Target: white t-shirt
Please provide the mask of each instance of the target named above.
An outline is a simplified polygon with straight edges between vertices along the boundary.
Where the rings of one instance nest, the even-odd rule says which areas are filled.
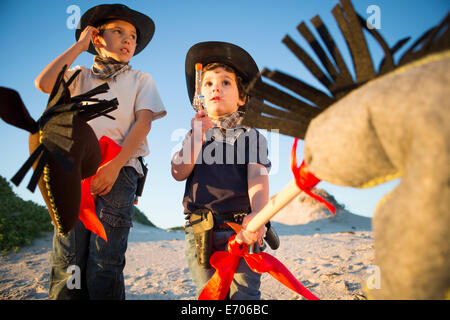
[[[135,121],[135,112],[146,109],[153,111],[153,121],[163,117],[167,114],[156,87],[153,80],[150,75],[144,72],[136,70],[128,70],[116,76],[115,80],[107,80],[108,84],[110,88],[108,92],[94,96],[94,98],[110,100],[116,97],[119,103],[118,108],[107,114],[115,118],[115,120],[102,116],[94,119],[88,122],[99,140],[103,136],[107,136],[120,145],[122,145],[125,138]],[[64,77],[66,81],[71,77],[76,70],[81,69],[80,73],[71,84],[69,88],[72,96],[82,94],[102,84],[107,81],[97,78],[90,69],[82,66],[76,66],[67,71]],[[149,155],[149,151],[147,139],[144,140],[130,159],[125,165],[134,167],[141,176],[143,172],[137,157]]]

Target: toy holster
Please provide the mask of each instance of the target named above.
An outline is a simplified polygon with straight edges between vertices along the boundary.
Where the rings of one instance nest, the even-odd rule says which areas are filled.
[[[278,249],[278,248],[280,244],[280,240],[278,235],[273,227],[269,221],[266,225],[267,231],[266,229],[266,234],[264,238],[264,239],[273,251],[274,250]]]
[[[141,197],[145,183],[146,177],[147,177],[148,169],[147,165],[145,165],[143,161],[143,157],[138,157],[138,159],[141,164],[143,171],[143,177],[139,177],[137,182],[137,186],[135,194],[136,195],[134,204],[135,203],[136,205],[138,202],[139,197]]]
[[[213,233],[214,221],[213,215],[211,211],[206,209],[200,209],[191,213],[189,221],[193,229],[195,246],[197,261],[200,267],[205,268],[210,268],[210,264],[209,262],[212,252]]]

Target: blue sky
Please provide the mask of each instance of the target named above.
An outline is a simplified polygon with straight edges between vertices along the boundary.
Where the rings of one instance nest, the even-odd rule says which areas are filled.
[[[156,34],[145,50],[131,60],[132,67],[150,73],[155,81],[168,113],[165,118],[155,121],[148,137],[151,154],[145,158],[149,166],[149,175],[143,195],[138,206],[156,225],[165,228],[184,224],[182,202],[185,182],[176,182],[170,175],[170,159],[181,139],[180,132],[187,129],[194,114],[189,102],[185,82],[184,64],[186,52],[193,44],[203,41],[226,41],[241,46],[251,54],[260,68],[278,69],[298,77],[316,86],[320,86],[289,50],[281,43],[281,39],[287,34],[307,49],[307,45],[296,30],[298,24],[305,20],[312,30],[309,20],[318,13],[336,39],[348,62],[349,55],[331,12],[338,0],[278,0],[232,0],[227,1],[135,0],[121,2],[148,15],[156,22]],[[34,88],[34,80],[45,66],[74,43],[75,30],[68,26],[73,11],[66,12],[70,6],[77,6],[83,12],[102,1],[0,1],[0,3],[0,39],[2,39],[0,85],[16,89],[21,95],[32,116],[37,119],[45,108],[47,96]],[[365,12],[370,5],[376,5],[380,8],[381,26],[380,32],[391,47],[398,39],[409,36],[415,39],[423,32],[440,21],[450,9],[450,0],[421,1],[417,0],[354,0],[354,6],[361,16],[368,18],[372,14]],[[393,181],[374,188],[364,190],[334,186],[323,181],[318,185],[331,193],[352,212],[366,216],[372,216],[378,201],[400,181]],[[0,122],[0,148],[3,152],[0,162],[0,175],[10,179],[28,157],[28,133]],[[280,191],[293,177],[288,165],[293,138],[269,133],[267,137],[274,169],[269,177],[271,195]],[[31,193],[25,188],[31,174],[30,172],[20,187],[12,189],[23,198],[44,204],[39,192]],[[91,66],[93,57],[87,52],[80,55],[73,65]],[[372,55],[377,63],[381,60],[381,50],[371,42]],[[298,157],[302,158],[303,143],[299,145]]]

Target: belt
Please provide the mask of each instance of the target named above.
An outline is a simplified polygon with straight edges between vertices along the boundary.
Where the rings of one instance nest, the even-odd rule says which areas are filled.
[[[238,213],[220,214],[215,214],[214,217],[216,222],[217,220],[217,224],[218,226],[223,224],[226,222],[234,222],[240,224],[242,224],[243,221],[245,216],[249,213],[245,212],[236,212]]]
[[[219,227],[224,228],[228,228],[228,226],[222,227],[221,226],[226,222],[234,222],[240,224],[242,224],[244,217],[249,213],[247,212],[237,212],[235,213],[221,214],[217,214],[213,213],[215,229],[219,229]],[[191,212],[187,212],[185,217],[186,222],[185,224],[185,228],[188,227],[192,227],[192,225],[190,221],[190,218]],[[199,209],[194,212],[200,212],[209,211],[208,209]]]

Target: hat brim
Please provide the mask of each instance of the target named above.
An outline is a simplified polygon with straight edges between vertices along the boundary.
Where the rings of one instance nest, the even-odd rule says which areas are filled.
[[[186,80],[189,99],[192,102],[195,90],[195,64],[200,62],[204,66],[210,63],[218,62],[232,67],[243,80],[247,83],[259,75],[259,70],[255,62],[248,52],[241,48],[231,43],[212,41],[196,43],[195,45],[190,48],[186,56],[185,66]]]
[[[128,15],[127,17],[122,17],[118,16],[109,18],[106,20],[123,20],[131,23],[135,26],[136,30],[139,35],[134,55],[138,54],[146,47],[153,37],[155,30],[155,26],[154,22],[151,18],[146,15],[139,12],[131,9],[125,6],[122,6],[126,8]],[[96,22],[101,22],[95,20],[93,16],[94,13],[100,11],[105,8],[109,7],[113,5],[100,5],[92,8],[85,12],[80,19],[79,23],[76,30],[75,37],[77,42],[83,30],[89,25],[95,26]],[[90,53],[96,55],[98,54],[94,46],[91,41],[88,51]],[[102,21],[106,21],[103,18]]]

